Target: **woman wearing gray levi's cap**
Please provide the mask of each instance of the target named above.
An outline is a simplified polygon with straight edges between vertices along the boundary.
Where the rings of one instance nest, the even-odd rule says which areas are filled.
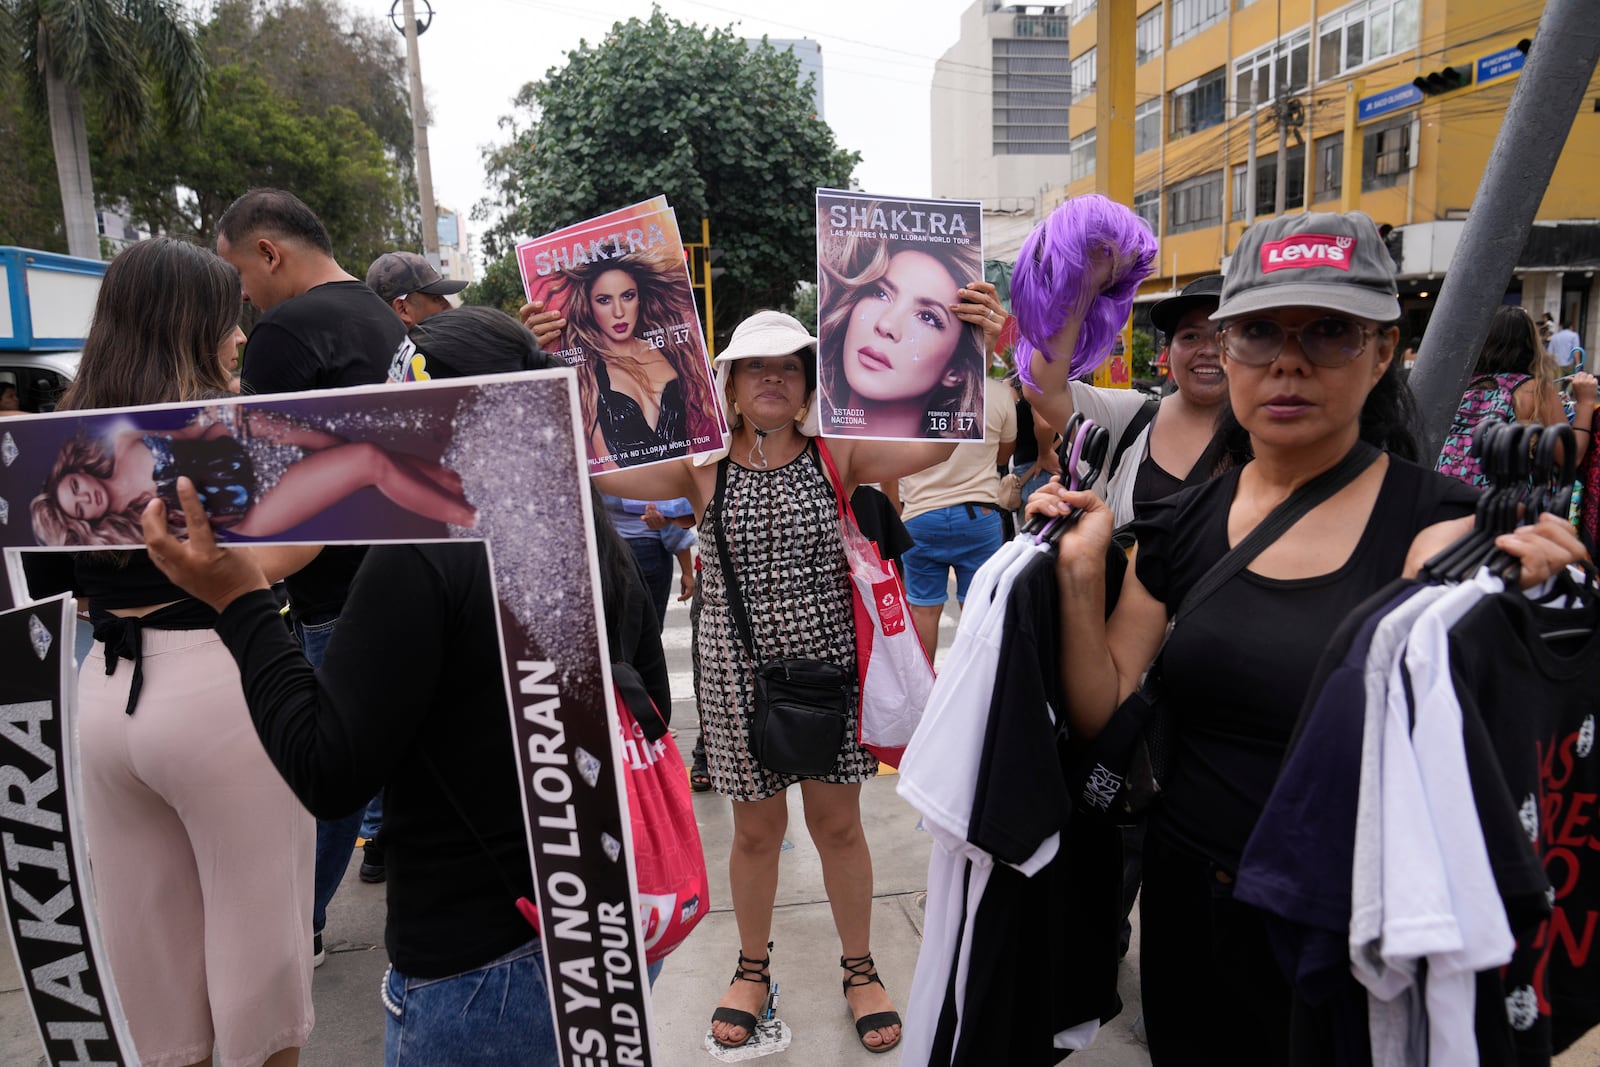
[[[1298,488],[1352,455],[1360,472],[1180,620],[1162,650],[1164,702],[1176,735],[1176,754],[1164,797],[1148,821],[1141,903],[1141,982],[1150,1053],[1155,1065],[1204,1062],[1275,1065],[1293,1062],[1290,1045],[1291,992],[1268,946],[1263,913],[1233,898],[1234,875],[1277,774],[1327,636],[1362,601],[1461,535],[1477,494],[1416,464],[1410,400],[1395,362],[1399,310],[1392,262],[1372,220],[1361,214],[1306,214],[1275,218],[1244,232],[1212,318],[1220,324],[1229,402],[1255,458],[1217,478],[1141,508],[1134,524],[1138,547],[1112,617],[1103,619],[1104,562],[1112,527],[1110,511],[1096,496],[1048,486],[1033,497],[1028,510],[1053,515],[1079,506],[1086,514],[1060,542],[1058,570],[1063,616],[1062,672],[1070,727],[1086,738],[1099,733],[1160,651],[1169,618],[1196,582]],[[1553,522],[1523,529],[1518,548],[1525,581],[1540,581],[1582,552],[1569,527]]]

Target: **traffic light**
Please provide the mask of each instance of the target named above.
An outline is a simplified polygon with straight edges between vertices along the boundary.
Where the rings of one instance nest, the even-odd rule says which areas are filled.
[[[1413,85],[1427,95],[1438,95],[1468,86],[1472,80],[1472,68],[1468,65],[1446,66],[1437,71],[1413,79]]]

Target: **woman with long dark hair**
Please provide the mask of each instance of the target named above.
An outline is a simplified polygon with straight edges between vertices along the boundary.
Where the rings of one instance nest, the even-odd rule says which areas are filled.
[[[237,667],[215,631],[216,613],[164,579],[143,550],[81,553],[75,564],[75,593],[87,599],[96,639],[79,675],[78,700],[86,835],[109,962],[140,1059],[153,1064],[219,1063],[281,1067],[295,1063],[312,1026],[310,941],[314,823],[265,754],[249,722]],[[235,269],[210,252],[177,239],[157,238],[134,244],[111,261],[104,276],[78,374],[58,407],[60,411],[228,398],[222,354],[233,347],[242,294]],[[275,579],[305,564],[316,548],[236,549]],[[138,545],[141,537],[122,527],[111,542]]]
[[[1531,315],[1520,305],[1503,305],[1495,311],[1488,334],[1436,465],[1437,471],[1481,489],[1491,484],[1470,450],[1473,431],[1486,419],[1547,425],[1566,420],[1565,410],[1553,380],[1551,361],[1547,358]],[[1571,389],[1576,405],[1572,424],[1577,433],[1577,456],[1580,463],[1590,447],[1595,404],[1600,393],[1595,376],[1580,371],[1572,377]]]
[[[165,572],[219,612],[219,630],[243,673],[249,723],[294,793],[318,814],[346,813],[382,788],[384,794],[388,969],[379,992],[385,1024],[384,1062],[391,1067],[442,1064],[553,1067],[561,1061],[550,1009],[542,942],[517,907],[517,896],[535,899],[501,659],[498,610],[485,546],[469,542],[376,545],[369,550],[350,590],[339,631],[314,671],[281,623],[264,575],[234,550],[217,552],[205,532],[187,544],[168,535],[160,502],[146,518],[146,532]],[[669,716],[672,698],[653,609],[629,552],[596,503],[593,512],[608,658],[634,667],[656,707]],[[527,331],[499,310],[467,307],[438,313],[410,331],[429,377],[437,379],[551,367]],[[184,506],[199,508],[185,486]]]

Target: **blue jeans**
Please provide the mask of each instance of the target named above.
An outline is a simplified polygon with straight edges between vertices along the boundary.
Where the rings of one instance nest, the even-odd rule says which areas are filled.
[[[383,815],[383,796],[381,790],[369,803],[364,811],[359,830],[359,837],[369,840],[375,838],[381,828]]]
[[[336,892],[348,866],[364,811],[360,810],[338,820],[317,820],[313,900],[313,932],[322,932],[326,923],[326,908]],[[315,621],[300,620],[293,623],[294,632],[309,663],[315,668],[321,666],[337,620],[337,616],[314,616]]]
[[[536,939],[506,955],[462,974],[436,979],[408,978],[391,966],[381,987],[386,1014],[385,1067],[426,1067],[447,1064],[457,1067],[487,1067],[514,1064],[529,1067],[558,1067],[560,1061],[544,972],[541,942]]]
[[[1005,541],[998,507],[971,505],[959,504],[922,513],[904,522],[915,543],[901,558],[908,600],[914,606],[930,607],[946,603],[950,570],[956,572],[958,601],[964,602],[968,588],[975,573]]]
[[[666,549],[658,535],[647,538],[626,538],[627,543],[639,565],[658,615],[658,625],[664,627],[667,608],[670,595],[674,558]]]
[[[1022,503],[1018,510],[1019,516],[1024,512],[1029,498],[1035,492],[1046,484],[1053,475],[1050,472],[1043,470],[1035,461],[1014,466],[1012,472],[1023,479],[1022,493]]]

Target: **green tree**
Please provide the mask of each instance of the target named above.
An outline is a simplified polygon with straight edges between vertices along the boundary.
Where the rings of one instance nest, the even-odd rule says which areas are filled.
[[[353,111],[373,132],[409,178],[413,161],[413,131],[403,38],[385,21],[347,11],[325,0],[275,0],[270,6],[258,0],[218,0],[201,34],[207,56],[216,65],[234,64],[250,70],[281,94],[296,101],[309,115],[337,106]]]
[[[407,86],[394,32],[382,36],[374,20],[353,19],[321,0],[286,0],[269,5],[238,0],[222,0],[200,34],[210,65],[207,87],[212,104],[195,134],[168,145],[141,144],[125,149],[108,141],[96,144],[104,164],[104,198],[124,203],[130,216],[152,230],[212,242],[218,217],[233,199],[251,187],[272,186],[291,190],[307,202],[328,227],[338,261],[359,275],[377,255],[397,247],[419,247]]]
[[[513,256],[509,255],[489,262],[480,279],[463,290],[461,296],[463,303],[494,307],[515,314],[526,300],[519,269]]]
[[[133,143],[146,131],[158,106],[170,132],[197,125],[205,103],[205,63],[187,17],[169,0],[3,0],[0,5],[8,43],[20,64],[34,107],[48,119],[70,254],[94,258],[100,254],[85,102],[86,93],[95,99],[98,124],[115,144]]]
[[[0,63],[0,243],[65,253],[67,249],[63,216],[48,128],[44,119],[29,106],[20,70]]]
[[[782,310],[792,315],[804,325],[810,334],[816,335],[818,328],[818,304],[819,294],[815,283],[807,282],[800,285],[789,302]]]
[[[502,119],[511,141],[486,153],[489,176],[499,195],[474,213],[480,219],[500,214],[483,239],[490,259],[503,258],[520,237],[540,234],[664,192],[685,228],[692,231],[701,217],[709,217],[713,243],[723,251],[715,293],[720,335],[756,308],[791,302],[798,282],[815,274],[814,189],[846,186],[859,155],[839,149],[829,126],[814,115],[811,82],[800,83],[798,59],[764,41],[753,49],[729,29],[710,29],[673,20],[657,10],[649,19],[618,22],[600,44],[579,43],[562,66],[521,90],[514,114]]]
[[[1148,330],[1135,328],[1132,333],[1131,376],[1137,379],[1148,379],[1152,380],[1156,378],[1155,361],[1158,355],[1158,350]]]

